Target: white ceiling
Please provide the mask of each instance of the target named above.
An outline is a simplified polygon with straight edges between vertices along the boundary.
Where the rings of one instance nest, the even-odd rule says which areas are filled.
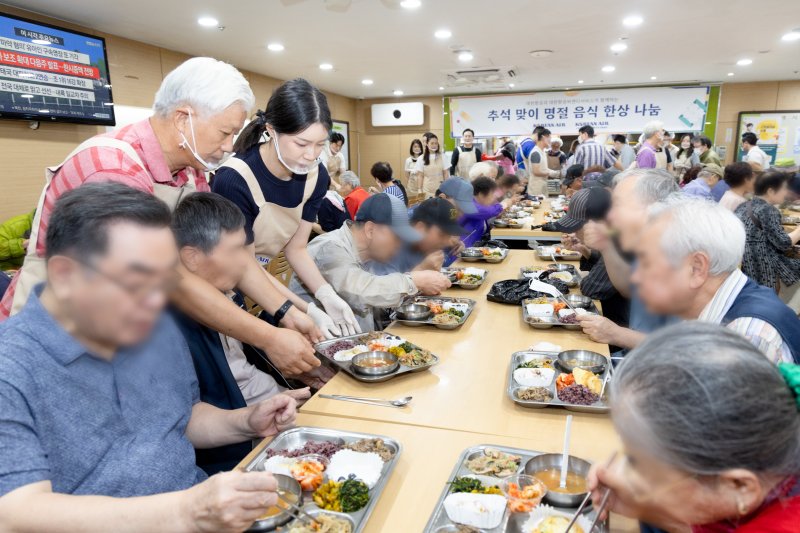
[[[128,1],[90,0],[4,0],[10,4],[106,32],[195,55],[209,55],[232,62],[239,67],[283,79],[302,76],[326,90],[354,97],[387,97],[400,88],[406,96],[505,90],[506,83],[470,86],[449,85],[445,72],[466,67],[512,66],[516,74],[514,91],[574,87],[583,79],[583,87],[702,81],[743,81],[800,79],[800,41],[782,42],[781,35],[800,26],[800,0],[629,0],[570,0],[560,2],[537,0],[422,0],[422,7],[412,11],[398,7],[399,0],[352,0],[346,12],[326,10],[326,2],[345,6],[349,0],[146,0]],[[474,52],[474,61],[460,64],[451,48],[460,45]],[[225,30],[200,27],[196,20],[202,15],[217,18]],[[634,28],[623,27],[622,19],[630,14],[642,15],[644,23]],[[608,47],[625,36],[628,49],[616,56]],[[528,52],[538,49],[554,50],[550,57],[535,60]],[[448,28],[453,36],[444,42],[432,35],[439,28]],[[280,42],[286,49],[277,53],[265,49],[269,42]],[[740,58],[751,58],[754,64],[745,67],[735,65]],[[323,72],[317,66],[325,61],[334,65],[334,70]],[[614,73],[600,72],[603,65],[615,65]],[[365,77],[375,81],[369,88],[360,83]]]

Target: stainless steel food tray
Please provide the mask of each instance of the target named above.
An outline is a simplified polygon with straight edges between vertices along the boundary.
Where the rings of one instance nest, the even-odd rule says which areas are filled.
[[[451,267],[447,268],[442,268],[441,272],[450,279],[452,286],[460,288],[467,290],[474,290],[482,286],[486,280],[488,275],[488,271],[484,269],[479,269],[482,273],[482,279],[479,283],[472,285],[465,285],[459,280],[454,280],[454,273],[464,270],[466,268]]]
[[[455,467],[446,481],[443,490],[431,516],[425,528],[423,533],[457,533],[456,525],[448,517],[443,505],[446,498],[450,493],[450,483],[455,477],[468,476],[474,476],[483,480],[490,476],[477,476],[467,468],[466,464],[468,460],[481,454],[487,449],[492,449],[522,457],[517,473],[524,473],[525,466],[530,459],[545,452],[540,452],[508,447],[484,444],[468,448],[461,454]],[[475,531],[490,533],[514,533],[522,531],[522,527],[529,517],[529,513],[510,513],[507,508],[500,526],[494,529],[483,529]],[[589,521],[594,519],[594,513],[590,504],[584,512]],[[578,508],[553,507],[555,510],[571,514]],[[603,533],[608,531],[607,524],[601,523],[598,530]],[[498,485],[502,478],[494,478]]]
[[[502,248],[498,248],[501,253],[501,257],[488,257],[484,256],[476,257],[466,257],[460,254],[459,255],[459,259],[466,262],[470,262],[485,261],[489,263],[499,263],[503,261],[508,255],[509,250]],[[473,249],[478,250],[481,248],[466,248],[471,250]]]
[[[590,413],[609,413],[608,403],[602,399],[595,404],[589,406],[570,404],[559,399],[556,390],[555,380],[561,374],[566,373],[557,364],[557,353],[551,352],[520,351],[512,354],[508,373],[507,394],[510,399],[520,406],[532,408],[561,407],[571,411]],[[517,391],[528,387],[520,385],[514,380],[513,373],[519,364],[536,359],[553,359],[554,379],[548,388],[553,398],[549,401],[540,401],[522,400],[517,397]],[[604,373],[598,376],[601,380],[605,379],[607,373],[611,372],[611,361],[609,360]]]
[[[266,451],[272,449],[276,450],[293,449],[303,446],[308,441],[322,442],[327,441],[349,444],[362,439],[373,438],[381,438],[387,446],[395,452],[393,458],[384,464],[380,478],[376,485],[370,490],[370,500],[366,507],[354,513],[341,513],[352,518],[356,533],[363,531],[391,474],[402,451],[402,445],[392,438],[379,435],[357,433],[324,428],[306,427],[297,427],[285,431],[279,434],[245,467],[245,471],[259,470],[266,459]],[[311,493],[304,493],[304,510],[312,512],[320,510],[311,497]],[[268,530],[258,527],[258,522],[248,531],[259,532]]]
[[[583,279],[578,269],[576,267],[573,272],[569,272],[572,276],[572,282],[564,282],[569,287],[574,287],[578,286]],[[521,267],[520,270],[519,279],[524,279],[528,278],[525,274],[529,271],[538,270],[545,271],[550,269],[544,267]],[[542,281],[547,282],[547,279]]]
[[[434,359],[430,364],[422,365],[415,367],[411,367],[401,364],[396,371],[385,375],[373,376],[360,374],[354,371],[350,362],[340,362],[323,354],[322,350],[339,341],[355,341],[373,333],[378,333],[387,337],[398,339],[404,342],[408,342],[418,348],[422,349],[421,347],[399,336],[383,332],[368,332],[324,341],[315,345],[315,350],[318,358],[325,364],[335,369],[343,371],[358,381],[370,383],[381,382],[394,378],[400,375],[418,372],[425,370],[439,363],[439,357],[433,354],[431,354]]]
[[[452,303],[466,305],[466,309],[464,312],[464,316],[460,318],[459,322],[455,324],[437,324],[432,321],[433,317],[423,320],[406,320],[398,318],[396,311],[393,311],[390,316],[390,320],[409,326],[433,326],[440,329],[452,330],[461,327],[468,319],[472,313],[476,303],[474,299],[433,296],[417,296],[406,300],[403,304],[416,303],[423,303],[431,301],[441,301],[445,303]]]
[[[555,258],[556,259],[566,260],[573,261],[579,261],[581,257],[580,253],[573,254],[571,255],[567,255],[556,253],[553,255],[546,253],[546,248],[552,248],[552,246],[538,246],[535,248],[537,256],[541,259],[546,260]]]
[[[527,304],[532,302],[533,299],[524,299],[521,304],[522,310],[522,318],[528,325],[536,329],[549,329],[553,327],[561,327],[567,330],[572,330],[577,331],[582,329],[580,324],[574,324],[564,323],[559,320],[557,316],[550,318],[533,317],[529,316],[527,309]],[[599,315],[603,315],[592,300],[591,305],[586,310],[587,312]],[[547,296],[547,300],[551,303],[559,302],[559,299]]]

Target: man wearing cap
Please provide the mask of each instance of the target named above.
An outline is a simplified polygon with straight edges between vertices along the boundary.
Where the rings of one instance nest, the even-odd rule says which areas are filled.
[[[363,202],[353,222],[348,221],[339,229],[315,238],[308,246],[308,251],[322,274],[340,296],[351,306],[362,330],[367,331],[375,329],[375,309],[397,307],[406,297],[433,290],[435,294],[441,291],[441,273],[432,271],[417,271],[379,275],[371,273],[366,266],[370,263],[388,263],[400,250],[403,243],[409,244],[421,241],[421,235],[410,226],[405,205],[396,197],[381,192],[370,197]],[[312,295],[297,277],[293,276],[289,286],[291,290],[307,301],[313,301]]]
[[[567,215],[553,224],[555,230],[566,234],[562,241],[565,245],[582,253],[580,270],[589,272],[580,282],[581,294],[601,301],[605,317],[620,326],[627,327],[629,315],[629,302],[614,286],[610,279],[601,253],[583,245],[583,228],[587,222],[603,222],[611,208],[612,198],[610,190],[602,186],[588,188],[577,191],[572,197]],[[613,347],[614,352],[618,347]]]
[[[724,172],[720,166],[715,164],[706,164],[699,173],[697,178],[688,184],[683,189],[683,193],[688,196],[698,197],[709,200],[715,200],[712,190],[722,179]],[[719,198],[726,192],[722,191]]]
[[[371,262],[368,267],[371,273],[382,275],[393,273],[410,272],[416,270],[430,270],[439,271],[443,266],[445,259],[445,249],[451,248],[453,239],[460,239],[464,229],[458,224],[459,210],[444,198],[430,198],[420,203],[414,210],[410,219],[410,226],[421,235],[421,240],[415,243],[404,244],[398,254],[390,261],[386,263]],[[448,287],[443,286],[442,290]]]

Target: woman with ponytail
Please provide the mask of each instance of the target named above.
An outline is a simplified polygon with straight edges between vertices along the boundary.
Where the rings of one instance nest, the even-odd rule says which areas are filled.
[[[330,183],[328,172],[318,159],[329,138],[332,122],[327,100],[323,93],[304,79],[294,79],[278,87],[272,95],[264,111],[258,111],[252,121],[243,129],[234,146],[236,156],[229,159],[216,174],[212,190],[232,201],[244,212],[248,246],[264,266],[282,251],[296,274],[324,307],[324,311],[312,303],[307,303],[270,276],[271,281],[285,294],[289,302],[309,314],[328,337],[354,334],[361,331],[351,309],[333,290],[321,274],[306,248],[316,216]]]

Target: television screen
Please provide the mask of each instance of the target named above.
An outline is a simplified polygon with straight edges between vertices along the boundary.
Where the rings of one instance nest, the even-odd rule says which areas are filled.
[[[115,121],[110,80],[104,39],[77,32],[0,13],[0,117],[4,118],[71,122],[102,125],[115,125]]]

